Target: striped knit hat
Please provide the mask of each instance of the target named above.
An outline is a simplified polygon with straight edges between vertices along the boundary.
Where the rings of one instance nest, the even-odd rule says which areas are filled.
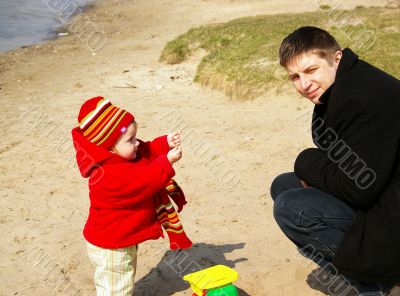
[[[111,103],[108,99],[99,96],[88,100],[81,107],[78,117],[79,126],[84,137],[89,141],[99,146],[108,150],[114,145],[119,138],[127,129],[130,123],[134,120],[134,116],[130,113],[111,104]]]

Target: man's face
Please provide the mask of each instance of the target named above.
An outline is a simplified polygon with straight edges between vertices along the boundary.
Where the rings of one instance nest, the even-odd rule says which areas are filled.
[[[342,55],[342,51],[338,51],[334,54],[325,58],[322,58],[316,53],[309,51],[298,56],[290,62],[286,67],[289,77],[297,91],[304,97],[316,104],[320,104],[319,97],[334,83],[338,66]]]

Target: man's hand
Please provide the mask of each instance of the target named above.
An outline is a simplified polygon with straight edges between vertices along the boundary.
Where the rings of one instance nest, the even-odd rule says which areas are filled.
[[[172,148],[176,147],[181,145],[181,136],[179,130],[178,132],[174,132],[167,135],[167,139],[169,147]]]
[[[168,152],[167,157],[171,164],[172,164],[180,160],[182,156],[182,149],[180,145],[177,146],[173,148]]]
[[[304,188],[307,188],[312,187],[304,181],[302,180],[300,180],[302,185],[303,185]]]

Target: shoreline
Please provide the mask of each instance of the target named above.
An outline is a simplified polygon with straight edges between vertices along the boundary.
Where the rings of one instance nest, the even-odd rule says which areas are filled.
[[[65,33],[69,23],[80,14],[84,14],[89,10],[94,8],[96,0],[84,0],[83,3],[77,0],[65,3],[60,0],[57,1],[42,1],[43,9],[36,12],[34,7],[29,7],[28,4],[23,4],[25,5],[20,12],[11,7],[9,13],[21,13],[22,17],[27,17],[24,21],[32,26],[32,30],[22,24],[11,26],[11,29],[5,30],[3,34],[13,34],[20,37],[16,38],[12,37],[13,43],[5,43],[5,48],[0,53],[12,51],[21,48],[25,48],[31,46],[40,45],[57,38],[61,37],[60,33]],[[14,32],[19,25],[23,31],[20,32]],[[41,17],[43,20],[38,21],[37,17]],[[35,15],[40,13],[40,11],[43,11],[41,15]],[[5,20],[5,25],[7,25],[7,20]],[[58,8],[61,4],[62,8]]]
[[[41,45],[43,42],[47,42],[59,39],[68,35],[60,35],[60,33],[75,34],[72,32],[70,32],[69,28],[70,24],[63,24],[50,31],[52,35],[52,36],[43,39]],[[89,13],[93,10],[97,9],[97,2],[102,1],[100,0],[91,0],[91,2],[78,7],[82,10],[82,11],[78,13],[71,15],[69,19],[68,23],[72,23],[74,18],[79,18],[81,14]],[[40,45],[38,44],[33,44],[29,46]],[[77,2],[79,1],[74,1]]]

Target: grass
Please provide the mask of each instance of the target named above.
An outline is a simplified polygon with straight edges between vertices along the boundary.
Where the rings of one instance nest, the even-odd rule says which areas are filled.
[[[354,10],[334,10],[328,6],[323,6],[319,11],[299,14],[286,14],[250,17],[241,18],[225,23],[209,25],[195,28],[167,43],[159,59],[169,64],[181,63],[197,50],[201,48],[207,51],[207,55],[203,58],[198,66],[194,81],[223,91],[232,98],[239,99],[250,99],[269,91],[284,92],[289,88],[285,70],[281,68],[278,62],[278,49],[283,38],[300,26],[309,25],[317,26],[325,29],[332,33],[338,40],[342,47],[350,47],[363,59],[396,77],[400,78],[400,55],[399,51],[400,37],[400,30],[398,21],[400,17],[400,9],[376,8],[369,8],[359,7]]]

